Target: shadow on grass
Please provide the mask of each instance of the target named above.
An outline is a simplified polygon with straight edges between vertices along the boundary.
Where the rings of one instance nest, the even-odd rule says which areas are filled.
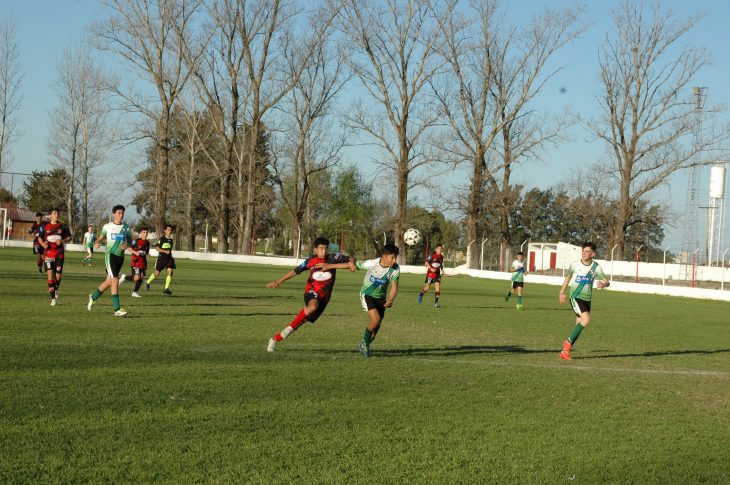
[[[529,349],[519,346],[505,345],[503,346],[455,346],[424,348],[388,349],[378,349],[376,346],[373,350],[373,355],[377,357],[397,357],[420,356],[455,356],[477,354],[496,354],[500,353],[517,354],[532,354],[555,353],[555,349]],[[358,353],[358,348],[352,349],[316,349],[312,350],[308,349],[291,349],[291,351],[327,353]]]
[[[292,312],[282,313],[258,312],[245,313],[247,312],[235,313],[221,313],[203,312],[198,313],[189,313],[185,316],[233,316],[237,317],[258,316],[292,316]]]
[[[690,355],[708,355],[724,353],[730,353],[730,349],[718,349],[716,350],[687,350],[665,351],[658,352],[649,351],[641,353],[619,354],[598,355],[584,356],[574,356],[573,360],[596,359],[617,358],[640,357],[654,357],[667,356]]]
[[[459,306],[459,308],[490,309],[504,310],[515,311],[514,306],[507,303],[505,305],[497,306]],[[561,308],[528,306],[524,307],[524,311],[536,310],[547,311],[566,311],[565,307]]]

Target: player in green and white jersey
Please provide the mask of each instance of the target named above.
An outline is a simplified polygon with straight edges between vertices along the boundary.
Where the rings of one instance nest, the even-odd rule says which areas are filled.
[[[356,265],[358,269],[367,271],[360,293],[361,302],[364,310],[368,312],[370,320],[364,332],[363,340],[360,345],[360,353],[366,357],[370,357],[370,345],[377,334],[382,322],[386,308],[391,308],[397,295],[400,269],[396,261],[399,251],[398,247],[392,244],[386,244],[381,251],[381,257],[363,262],[358,261]]]
[[[112,210],[113,220],[103,226],[101,233],[94,246],[99,249],[102,241],[106,239],[105,261],[107,277],[94,293],[90,294],[87,307],[90,312],[93,304],[103,293],[107,288],[111,287],[114,316],[125,316],[128,312],[121,308],[118,292],[119,286],[119,274],[124,262],[124,252],[132,243],[132,233],[130,227],[123,221],[125,209],[123,205],[115,205]]]
[[[96,239],[96,235],[94,234],[93,225],[89,224],[87,230],[83,238],[83,244],[86,250],[87,254],[82,263],[82,267],[87,265],[92,266],[92,262],[94,245]]]
[[[524,283],[524,276],[527,271],[526,267],[523,261],[524,256],[522,252],[519,252],[512,264],[511,289],[505,296],[505,302],[507,302],[512,294],[517,290],[517,301],[516,310],[522,310],[523,306],[522,303],[522,299]]]
[[[595,280],[597,288],[607,288],[610,284],[600,265],[594,261],[596,246],[593,242],[583,242],[582,247],[581,261],[576,261],[571,264],[560,291],[560,304],[564,304],[568,298],[570,299],[571,305],[576,316],[575,326],[571,334],[564,342],[560,357],[565,360],[572,360],[570,353],[572,348],[582,331],[590,322],[590,315],[593,283]],[[569,297],[565,293],[567,287],[569,293]]]

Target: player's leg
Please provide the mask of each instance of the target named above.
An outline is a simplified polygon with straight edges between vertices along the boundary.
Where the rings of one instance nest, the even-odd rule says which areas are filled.
[[[435,292],[435,305],[436,307],[440,307],[440,281],[436,281],[434,284]]]
[[[363,356],[368,357],[370,356],[370,346],[378,332],[382,322],[385,312],[384,299],[376,299],[366,295],[361,295],[361,302],[368,313],[369,321],[364,332],[363,339],[360,345],[360,352]]]
[[[121,308],[119,293],[119,276],[123,265],[124,257],[111,254],[109,255],[110,261],[110,267],[112,276],[110,285],[111,291],[112,304],[114,312],[114,316],[123,316],[127,314],[125,310]]]
[[[139,289],[140,289],[143,282],[144,272],[141,268],[133,268],[135,285],[132,294],[133,297],[141,297],[138,293]]]
[[[170,286],[172,279],[173,271],[174,267],[174,263],[170,263],[166,269],[167,275],[164,288],[163,293],[167,294],[171,294]]]
[[[573,346],[586,326],[590,323],[590,303],[579,299],[571,299],[571,304],[576,317],[575,325],[569,337],[563,342],[563,349],[559,356],[565,360],[571,360],[570,352],[571,352]]]
[[[57,258],[55,261],[55,299],[58,299],[60,285],[61,283],[63,268],[64,262],[64,258]]]
[[[148,278],[146,282],[146,287],[148,291],[152,282],[155,278],[159,276],[161,272],[164,268],[164,264],[162,264],[162,261],[158,258],[155,265],[155,270],[152,275]]]
[[[48,293],[51,301],[51,305],[56,305],[56,285],[55,264],[55,260],[45,258],[45,268],[47,273]]]
[[[517,303],[516,308],[519,310],[523,308],[522,302],[523,300],[522,293],[523,295],[523,283],[519,282],[521,283],[517,283],[516,294],[517,292]]]
[[[421,303],[425,294],[429,291],[431,285],[431,281],[428,277],[425,282],[425,285],[423,286],[421,291],[418,296],[418,302]]]
[[[267,349],[269,352],[273,352],[277,343],[285,339],[307,321],[311,316],[315,315],[318,317],[323,309],[320,312],[320,303],[316,294],[312,293],[305,293],[305,306],[286,327],[270,339]]]

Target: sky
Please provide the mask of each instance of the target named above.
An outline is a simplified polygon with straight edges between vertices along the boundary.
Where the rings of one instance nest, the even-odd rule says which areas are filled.
[[[10,17],[16,23],[24,77],[23,90],[24,101],[19,116],[22,135],[12,149],[10,171],[27,172],[49,168],[47,149],[49,115],[56,101],[52,86],[56,77],[56,68],[65,48],[71,44],[85,39],[89,25],[104,16],[104,8],[95,0],[1,0],[0,5],[0,18]],[[596,96],[599,91],[597,53],[602,40],[611,27],[611,10],[620,4],[618,0],[585,1],[588,29],[580,38],[557,53],[552,60],[552,66],[563,68],[548,83],[534,105],[538,111],[559,113],[568,108],[590,117],[599,115]],[[720,103],[730,107],[730,92],[727,88],[730,77],[730,57],[725,54],[730,16],[730,2],[718,0],[662,0],[662,5],[670,7],[678,18],[702,13],[700,23],[685,37],[685,41],[707,48],[715,62],[700,72],[694,85],[708,87],[709,103]],[[525,161],[514,172],[513,181],[529,187],[546,188],[568,180],[576,169],[585,168],[606,153],[605,145],[587,139],[585,132],[577,127],[570,131],[570,139],[553,148],[548,148],[541,160]],[[687,177],[684,172],[673,176],[668,183],[651,194],[651,202],[666,204],[678,218],[684,211]],[[546,6],[567,7],[576,3],[563,0],[505,0],[509,20],[519,24]],[[682,232],[681,221],[676,221],[673,227],[666,227],[665,245],[676,251],[681,246]],[[370,147],[362,147],[349,154],[366,174],[373,171],[368,165]],[[700,173],[700,205],[706,205],[709,189],[709,167]],[[730,246],[730,210],[725,210],[726,217],[723,246]],[[705,214],[700,212],[700,235],[704,234]],[[115,156],[129,158],[131,151],[120,151]],[[106,67],[115,68],[114,59],[105,59]],[[722,115],[722,122],[730,122],[730,110]],[[10,185],[6,176],[2,183]]]

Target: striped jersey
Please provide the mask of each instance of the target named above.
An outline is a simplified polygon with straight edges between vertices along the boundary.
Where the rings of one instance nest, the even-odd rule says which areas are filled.
[[[515,259],[512,264],[512,268],[513,274],[511,278],[512,282],[524,282],[524,275],[525,269],[524,262],[525,261],[521,262],[517,259]]]
[[[380,265],[380,258],[370,260],[356,263],[357,269],[366,270],[367,272],[364,278],[363,285],[360,291],[360,295],[369,296],[377,299],[386,298],[387,293],[390,282],[397,282],[400,274],[399,264],[395,263],[392,267],[384,267]]]
[[[579,299],[585,301],[591,301],[593,283],[595,279],[602,280],[606,279],[606,275],[600,265],[594,261],[587,265],[580,261],[576,261],[571,264],[567,274],[570,278],[568,290],[571,299]]]
[[[126,223],[116,224],[113,222],[109,222],[102,227],[101,233],[102,237],[106,237],[106,254],[113,254],[117,256],[123,256],[125,248],[131,245],[132,239],[131,231],[129,227]]]

